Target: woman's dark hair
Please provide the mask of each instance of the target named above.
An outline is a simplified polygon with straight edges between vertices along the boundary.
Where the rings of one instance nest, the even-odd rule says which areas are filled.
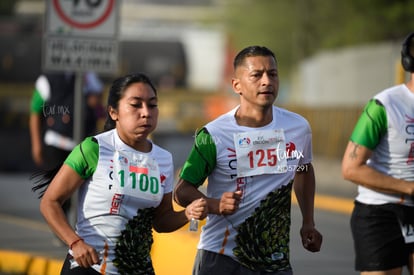
[[[260,56],[270,56],[274,58],[277,63],[277,60],[274,54],[271,50],[266,47],[262,46],[249,46],[240,51],[236,56],[233,63],[233,69],[236,70],[236,68],[243,64],[245,60],[247,57]]]
[[[31,181],[33,185],[32,190],[34,192],[38,192],[38,198],[40,199],[44,194],[47,188],[59,170],[61,165],[61,164],[56,166],[56,167],[49,170],[40,170],[40,169],[32,173],[30,177],[30,181]]]
[[[111,88],[109,92],[107,104],[107,109],[110,106],[115,109],[119,108],[118,107],[118,103],[124,94],[125,90],[131,85],[135,83],[144,83],[149,85],[153,90],[156,95],[157,93],[156,88],[145,74],[141,73],[134,73],[119,78],[113,81]],[[39,199],[43,196],[47,188],[61,167],[62,163],[56,165],[56,167],[49,170],[39,170],[35,172],[31,175],[30,179],[33,185],[32,190],[34,192],[39,192]],[[115,123],[107,112],[107,118],[104,127],[104,131],[106,131],[115,128]]]
[[[109,107],[116,109],[118,109],[118,105],[119,101],[123,96],[126,89],[131,85],[137,83],[144,83],[149,85],[153,89],[155,94],[157,94],[157,90],[149,78],[149,77],[142,73],[132,73],[134,74],[129,74],[114,80],[110,89],[107,102],[107,117],[104,126],[104,131],[110,130],[115,128],[115,121],[113,121],[109,114]]]

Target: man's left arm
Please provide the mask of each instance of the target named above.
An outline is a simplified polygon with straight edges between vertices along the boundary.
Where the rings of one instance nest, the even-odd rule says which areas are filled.
[[[297,200],[303,217],[302,226],[300,232],[304,248],[312,252],[316,252],[319,251],[322,243],[322,235],[317,231],[315,227],[314,216],[314,207],[315,185],[315,179],[314,170],[312,164],[308,163],[302,165],[301,169],[297,169],[294,180],[294,189]]]

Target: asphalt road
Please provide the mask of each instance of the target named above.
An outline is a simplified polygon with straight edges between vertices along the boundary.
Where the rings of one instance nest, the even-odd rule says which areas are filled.
[[[339,162],[330,160],[318,160],[314,164],[318,181],[318,194],[330,195],[333,199],[340,197],[346,205],[344,209],[338,208],[340,203],[316,203],[315,218],[318,230],[323,234],[324,238],[322,249],[319,253],[311,253],[302,248],[299,233],[301,221],[300,213],[297,205],[293,203],[292,210],[291,243],[291,261],[295,275],[333,275],[348,275],[359,274],[353,270],[353,247],[349,224],[349,211],[355,191],[355,186],[340,179],[339,169]],[[39,212],[38,207],[39,201],[34,193],[32,193],[29,181],[29,174],[0,174],[0,183],[1,189],[0,198],[0,272],[4,271],[1,264],[1,260],[7,252],[16,252],[60,260],[64,258],[67,248],[59,245],[54,236],[50,231]],[[17,266],[19,260],[11,257],[7,264],[14,261]],[[317,196],[316,202],[320,201]],[[176,275],[171,273],[167,275]]]

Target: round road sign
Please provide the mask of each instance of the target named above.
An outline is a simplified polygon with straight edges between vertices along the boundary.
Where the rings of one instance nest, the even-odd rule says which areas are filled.
[[[77,0],[71,1],[66,1],[53,0],[53,6],[56,12],[63,22],[71,26],[80,29],[88,29],[96,27],[100,25],[107,20],[111,13],[114,6],[115,0],[85,0],[81,1]],[[83,9],[78,8],[83,5]]]

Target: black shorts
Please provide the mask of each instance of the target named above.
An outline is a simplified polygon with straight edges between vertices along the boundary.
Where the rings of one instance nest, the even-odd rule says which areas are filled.
[[[253,271],[244,267],[238,262],[228,256],[204,250],[199,249],[197,252],[192,274],[195,275],[237,275],[241,274],[246,275],[291,275],[293,274],[291,269],[286,270],[282,271],[269,272],[259,271]]]
[[[98,275],[102,274],[91,267],[87,268],[77,267],[71,268],[71,262],[73,259],[73,257],[68,253],[63,264],[60,275]]]
[[[401,230],[400,221],[406,224],[414,224],[414,207],[394,204],[374,205],[368,205],[355,201],[355,205],[351,218],[351,228],[354,242],[355,256],[355,269],[358,271],[378,271],[387,270],[400,267],[407,265],[410,254],[414,252],[414,243],[406,244]]]

